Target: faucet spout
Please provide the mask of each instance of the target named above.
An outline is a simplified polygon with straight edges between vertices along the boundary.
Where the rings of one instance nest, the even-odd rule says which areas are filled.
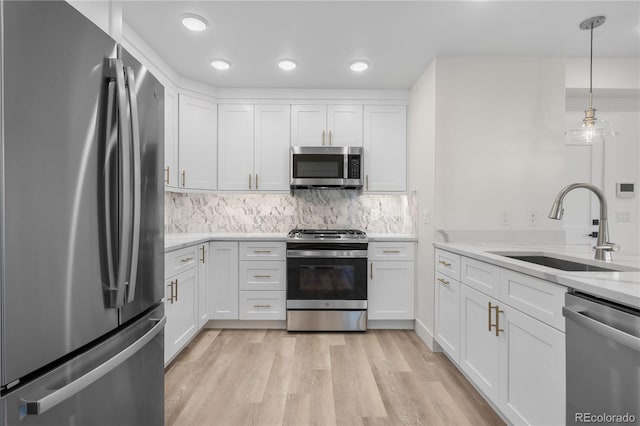
[[[607,211],[607,203],[605,195],[600,189],[593,185],[588,183],[573,183],[563,188],[556,197],[548,216],[550,219],[559,220],[562,218],[564,211],[562,204],[565,196],[574,189],[581,188],[587,189],[595,194],[599,201],[600,211],[598,235],[595,250],[595,259],[609,261],[613,260],[611,253],[617,246],[609,241]]]

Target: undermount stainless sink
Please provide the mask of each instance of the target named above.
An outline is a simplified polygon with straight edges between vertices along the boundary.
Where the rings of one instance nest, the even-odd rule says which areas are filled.
[[[611,264],[603,265],[596,264],[597,261],[593,261],[565,256],[555,255],[552,256],[548,254],[539,252],[529,253],[501,252],[491,252],[494,254],[509,258],[539,265],[564,271],[581,272],[629,272],[640,271],[640,269],[621,265],[615,265]]]

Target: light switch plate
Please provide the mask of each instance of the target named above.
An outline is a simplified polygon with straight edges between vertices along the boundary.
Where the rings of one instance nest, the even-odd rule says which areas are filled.
[[[631,212],[628,210],[616,210],[616,222],[631,222]]]

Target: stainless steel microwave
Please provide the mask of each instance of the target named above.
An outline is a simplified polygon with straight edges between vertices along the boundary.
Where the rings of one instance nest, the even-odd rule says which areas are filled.
[[[331,188],[361,188],[363,184],[363,147],[306,147],[296,146],[291,148],[291,175],[290,184],[291,188],[312,188],[316,187]]]

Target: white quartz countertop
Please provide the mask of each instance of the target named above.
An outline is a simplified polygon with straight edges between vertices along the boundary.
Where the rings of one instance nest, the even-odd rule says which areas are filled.
[[[594,253],[590,246],[582,245],[536,245],[507,243],[503,244],[493,243],[445,243],[435,242],[435,247],[499,266],[560,284],[577,290],[640,309],[640,255],[624,255],[617,253],[613,253],[613,262],[609,263],[594,260]],[[582,272],[564,271],[506,257],[500,254],[526,255],[532,253],[539,255],[550,255],[603,267],[613,268],[620,266],[629,270],[622,272]]]
[[[165,234],[165,240],[164,244],[165,252],[169,252],[194,245],[210,241],[279,241],[283,242],[286,241],[286,233],[182,233],[178,234]],[[369,241],[396,241],[400,242],[407,241],[417,241],[416,237],[404,234],[368,234]]]

